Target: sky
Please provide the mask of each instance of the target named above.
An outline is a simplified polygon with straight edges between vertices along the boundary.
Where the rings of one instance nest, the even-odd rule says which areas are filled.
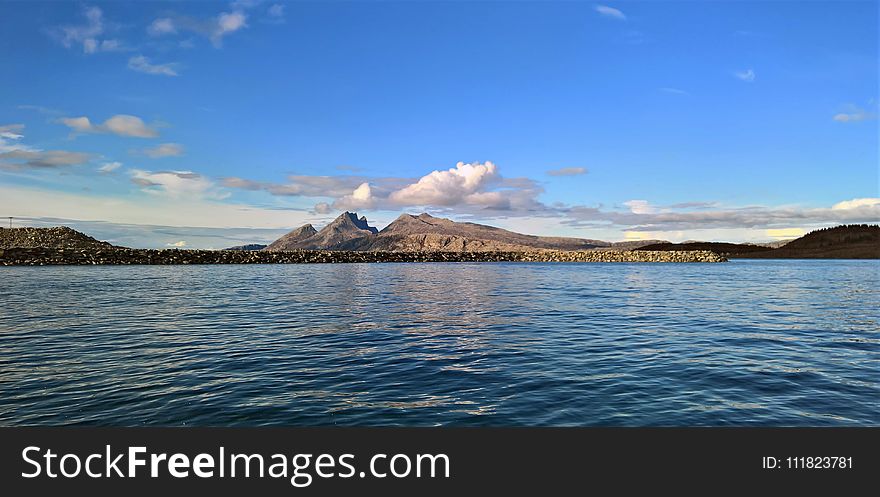
[[[101,239],[133,247],[221,248],[244,243],[265,243],[307,222],[319,228],[345,210],[358,212],[380,229],[402,213],[421,213],[488,224],[531,234],[585,237],[612,241],[646,239],[760,242],[791,238],[827,225],[880,221],[878,166],[878,3],[874,1],[670,2],[290,2],[241,0],[230,2],[0,2],[0,215],[19,226],[68,225]]]

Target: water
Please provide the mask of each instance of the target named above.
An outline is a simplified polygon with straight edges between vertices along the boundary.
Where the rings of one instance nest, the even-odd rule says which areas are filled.
[[[542,264],[534,263],[71,267],[0,267],[0,425],[541,425],[771,425],[880,425],[880,290],[877,261],[736,261],[725,264]]]

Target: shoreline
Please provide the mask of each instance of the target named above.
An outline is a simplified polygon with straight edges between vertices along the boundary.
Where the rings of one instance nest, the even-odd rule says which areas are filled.
[[[319,263],[396,263],[443,262],[602,262],[687,263],[725,263],[728,259],[710,251],[560,251],[549,250],[525,252],[396,252],[298,250],[280,252],[260,251],[208,250],[154,249],[134,249],[122,248],[100,249],[26,248],[0,248],[0,266],[86,265],[193,265],[216,264],[296,264]]]

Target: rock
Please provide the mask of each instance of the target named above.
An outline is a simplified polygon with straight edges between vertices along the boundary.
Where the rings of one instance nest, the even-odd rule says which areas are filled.
[[[444,251],[428,252],[387,252],[319,251],[301,250],[276,252],[256,251],[162,250],[113,248],[96,251],[82,250],[72,251],[61,248],[41,247],[31,248],[5,248],[0,253],[0,265],[87,264],[254,264],[275,263],[284,264],[307,263],[364,263],[397,262],[572,262],[586,263],[615,262],[723,262],[727,260],[711,251],[626,251],[604,250],[566,251],[545,250],[525,251],[451,252]]]

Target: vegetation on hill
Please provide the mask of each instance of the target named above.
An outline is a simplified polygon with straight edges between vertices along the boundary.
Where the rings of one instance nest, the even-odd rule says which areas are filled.
[[[869,259],[880,258],[880,225],[859,224],[857,225],[844,225],[816,230],[776,248],[769,246],[712,242],[667,243],[650,245],[640,248],[640,250],[710,250],[729,258],[804,258]]]
[[[825,258],[848,259],[880,259],[880,225],[859,224],[857,225],[844,225],[816,230],[790,242],[783,246],[772,251],[749,255],[748,257],[763,258]]]

